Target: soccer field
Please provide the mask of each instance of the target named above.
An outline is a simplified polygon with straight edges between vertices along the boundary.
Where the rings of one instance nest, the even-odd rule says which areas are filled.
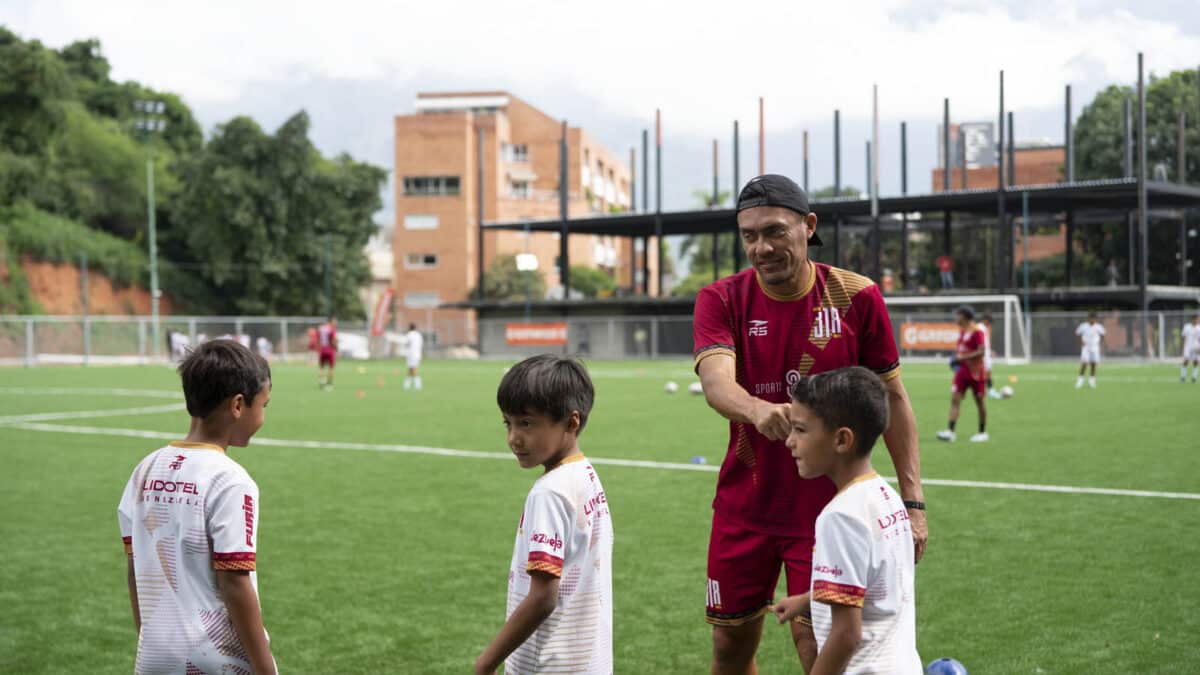
[[[997,377],[1019,376],[1013,400],[989,401],[991,443],[968,444],[976,419],[972,403],[964,403],[958,443],[938,443],[932,435],[945,425],[950,374],[944,366],[906,365],[904,375],[919,421],[931,540],[917,574],[918,647],[924,662],[950,655],[973,673],[1200,673],[1200,581],[1195,570],[1200,538],[1200,385],[1179,384],[1176,366],[1102,365],[1098,390],[1074,390],[1074,364],[1001,367]],[[260,588],[265,623],[282,673],[463,673],[503,622],[508,562],[523,500],[537,473],[520,469],[506,447],[494,390],[508,362],[426,362],[422,392],[403,391],[401,363],[342,363],[334,392],[318,392],[314,368],[277,365],[267,422],[250,448],[231,450],[261,487]],[[0,369],[0,607],[0,671],[15,673],[130,673],[135,644],[115,509],[123,486],[140,458],[188,429],[177,377],[167,367]],[[665,381],[692,382],[689,361],[589,363],[597,390],[596,405],[580,443],[605,482],[614,521],[615,656],[617,673],[702,673],[708,670],[710,642],[704,615],[706,549],[715,481],[727,438],[727,425],[697,396],[664,394]],[[768,623],[758,658],[761,673],[801,673],[785,628]],[[893,473],[881,443],[874,464],[885,476]],[[604,463],[608,460],[648,460],[659,464]],[[707,458],[707,467],[687,464],[693,455]]]

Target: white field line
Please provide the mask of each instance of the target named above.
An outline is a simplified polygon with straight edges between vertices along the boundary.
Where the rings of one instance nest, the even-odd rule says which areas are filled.
[[[0,387],[0,395],[82,395],[113,396],[145,398],[184,399],[181,391],[142,389],[110,388],[61,387]]]
[[[0,425],[4,425],[51,420],[66,420],[114,417],[136,415],[145,415],[178,411],[184,408],[183,404],[179,403],[121,409],[112,409],[81,411],[40,413],[0,416]]]
[[[502,452],[474,451],[409,445],[287,440],[256,437],[251,444],[258,446],[317,449],[358,450],[511,461],[512,453]],[[1200,493],[1165,492],[1140,490],[1033,484],[937,479],[922,479],[924,485],[1111,496],[1196,500],[1200,501]],[[176,441],[180,436],[176,433],[117,428],[70,426],[32,422],[12,424],[14,428],[44,432],[115,436]],[[609,458],[588,457],[593,464],[678,471],[719,472],[718,466]],[[893,476],[886,479],[895,483]]]

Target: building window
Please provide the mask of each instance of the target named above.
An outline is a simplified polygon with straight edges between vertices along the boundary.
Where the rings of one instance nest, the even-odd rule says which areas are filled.
[[[529,181],[523,180],[515,180],[510,182],[510,196],[515,199],[529,199],[531,196],[531,186]]]
[[[412,214],[404,216],[404,228],[407,230],[434,230],[438,228],[439,220],[437,215],[419,214]]]
[[[405,176],[404,181],[404,195],[409,196],[455,196],[460,194],[460,178],[456,176]]]
[[[502,147],[502,154],[505,161],[509,163],[527,163],[529,160],[528,148],[527,144],[504,144]]]
[[[437,254],[417,253],[411,253],[406,255],[405,260],[405,265],[406,269],[429,269],[436,268],[438,260]]]
[[[440,304],[439,291],[410,291],[405,293],[404,298],[404,306],[407,308],[435,308]]]

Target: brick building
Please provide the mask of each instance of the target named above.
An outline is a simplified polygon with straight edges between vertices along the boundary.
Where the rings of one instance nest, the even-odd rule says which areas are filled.
[[[396,222],[393,242],[397,315],[402,323],[411,321],[438,334],[439,341],[448,344],[474,341],[473,312],[459,309],[438,309],[439,305],[467,300],[477,284],[477,129],[483,129],[483,215],[485,222],[557,218],[559,214],[559,147],[562,123],[507,92],[418,93],[415,113],[395,117],[395,166]],[[631,210],[631,179],[629,166],[578,127],[568,127],[568,211],[572,217]],[[629,286],[630,279],[640,275],[640,255],[630,240],[588,235],[570,237],[569,264],[598,268],[612,275],[619,286]],[[559,234],[488,231],[484,240],[484,270],[500,254],[529,253],[535,255],[548,292],[562,298],[558,266]],[[651,255],[651,280],[657,262]]]

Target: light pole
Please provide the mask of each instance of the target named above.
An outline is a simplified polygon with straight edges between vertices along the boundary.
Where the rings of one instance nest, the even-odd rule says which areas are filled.
[[[538,260],[535,254],[528,253],[522,253],[516,255],[516,265],[518,270],[525,278],[525,293],[526,297],[525,308],[525,320],[527,324],[531,321],[531,291],[530,286],[531,282],[530,277],[538,268]]]
[[[153,138],[165,128],[164,103],[158,100],[138,100],[134,102],[135,117],[134,126],[142,135],[146,148],[147,184],[148,250],[149,260],[153,355],[158,358],[161,349],[160,338],[159,303],[160,292],[158,278],[155,205],[154,188]]]

